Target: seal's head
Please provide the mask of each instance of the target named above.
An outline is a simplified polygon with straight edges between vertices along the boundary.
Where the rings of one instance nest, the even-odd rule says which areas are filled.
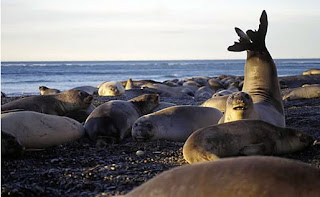
[[[232,94],[228,97],[226,105],[227,104],[228,108],[229,106],[229,110],[233,110],[242,113],[246,110],[252,105],[253,105],[253,101],[250,95],[244,92],[237,92]]]
[[[132,103],[133,103],[138,110],[138,112],[142,115],[148,114],[152,110],[158,106],[160,102],[160,96],[157,94],[143,94],[128,101]]]
[[[289,128],[286,128],[286,130],[283,130],[279,131],[279,140],[276,140],[276,146],[277,152],[282,153],[288,153],[297,151],[310,146],[314,144],[316,140],[315,139],[314,137],[307,134],[302,131],[297,130]]]
[[[91,95],[84,91],[73,89],[66,91],[59,94],[58,99],[63,102],[65,109],[68,109],[72,111],[75,110],[82,109],[86,109],[90,106],[93,99],[92,95]]]
[[[152,140],[155,136],[157,132],[156,133],[156,128],[149,119],[150,118],[146,115],[139,118],[134,124],[132,128],[132,137],[137,141],[145,141]]]

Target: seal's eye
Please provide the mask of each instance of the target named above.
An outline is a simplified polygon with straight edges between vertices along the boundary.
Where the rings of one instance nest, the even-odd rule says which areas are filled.
[[[81,96],[82,98],[87,96],[89,94],[85,93],[87,92],[81,91],[79,93],[80,98]]]
[[[247,94],[245,94],[245,98],[250,99],[250,96]]]

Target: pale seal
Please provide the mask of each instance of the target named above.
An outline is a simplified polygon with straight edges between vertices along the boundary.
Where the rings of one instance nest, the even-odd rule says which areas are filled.
[[[198,164],[180,166],[164,172],[158,175],[125,195],[125,197],[162,197],[166,196],[183,197],[229,197],[233,196],[242,197],[272,197],[313,197],[320,196],[320,170],[303,162],[287,159],[275,157],[257,156],[251,156],[249,157],[243,157],[223,159],[215,162],[206,162]]]
[[[240,38],[234,45],[228,47],[228,51],[247,51],[247,58],[245,66],[244,83],[242,91],[248,93],[252,97],[256,110],[261,118],[262,119],[273,119],[277,126],[285,127],[285,120],[284,109],[278,79],[276,66],[265,45],[265,40],[268,24],[266,12],[263,10],[260,20],[259,30],[255,31],[249,30],[245,33],[238,28],[235,28],[236,32]]]
[[[230,95],[223,95],[225,96],[221,96],[213,97],[207,100],[203,103],[202,102],[201,106],[206,107],[210,107],[215,108],[219,110],[224,113],[226,109],[226,103],[229,96]]]
[[[200,128],[215,124],[219,121],[223,114],[219,110],[212,108],[197,106],[174,106],[149,114],[145,115],[141,117],[133,124],[132,131],[132,137],[138,141],[144,141],[161,139],[166,140],[176,141],[180,141],[184,142],[189,136],[192,132]]]
[[[319,76],[320,72],[320,69],[310,69],[308,70],[303,72],[302,75],[314,75],[318,74]]]
[[[298,88],[296,88],[285,94],[284,93],[283,100],[291,100],[304,99],[319,98],[320,96],[320,85],[316,84],[317,85],[311,85]]]
[[[2,105],[1,108],[2,111],[19,109],[29,111],[34,111],[47,114],[59,115],[62,116],[72,111],[83,109],[85,109],[89,107],[92,101],[93,97],[85,92],[78,90],[69,90],[57,94],[51,95],[41,95],[28,97],[16,100]]]
[[[41,149],[73,141],[83,136],[85,132],[83,126],[77,121],[67,117],[46,114],[30,111],[22,111],[18,112],[12,112],[1,114],[1,130],[7,133],[10,133],[15,136],[22,146],[32,149]]]
[[[148,113],[159,104],[159,95],[155,94],[145,94],[132,99],[128,101],[116,100],[110,101],[100,105],[90,114],[86,121],[84,126],[86,131],[90,138],[95,141],[99,138],[110,139],[115,142],[123,140],[126,136],[130,135],[131,128],[133,124],[139,117]]]
[[[256,110],[252,99],[250,95],[244,92],[237,92],[228,96],[225,106],[225,112],[222,118],[219,120],[219,124],[238,120],[245,119],[259,119],[259,115]]]
[[[125,89],[121,83],[116,81],[108,81],[103,83],[98,86],[98,95],[101,96],[120,96],[124,95],[125,91]]]
[[[243,155],[278,155],[295,152],[303,149],[311,145],[315,142],[314,138],[303,132],[294,129],[279,127],[260,120],[240,120],[222,124],[214,125],[195,131],[188,139],[184,145],[183,150],[184,159],[189,163],[196,163],[206,161],[214,161],[221,157],[229,157]]]
[[[61,91],[57,89],[52,89],[45,86],[39,86],[40,94],[43,95],[48,95],[60,93]]]

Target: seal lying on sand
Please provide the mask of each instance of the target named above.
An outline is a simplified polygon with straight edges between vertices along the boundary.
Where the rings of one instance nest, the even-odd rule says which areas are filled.
[[[7,103],[1,106],[1,110],[3,111],[19,109],[21,110],[32,111],[48,114],[58,115],[62,116],[72,111],[83,109],[85,109],[89,107],[93,98],[92,96],[83,91],[77,90],[69,90],[67,91],[52,95],[45,95],[33,96],[20,99]]]
[[[257,156],[244,157],[223,159],[215,162],[206,162],[194,165],[186,165],[174,168],[158,175],[125,195],[125,197],[161,197],[165,196],[186,197],[230,197],[234,196],[241,197],[246,197],[250,196],[255,197],[274,197],[278,196],[285,197],[312,197],[320,196],[320,169],[298,161],[275,157]]]
[[[40,94],[43,95],[48,95],[60,93],[60,90],[56,89],[52,89],[45,86],[39,86]]]
[[[110,101],[100,105],[90,114],[85,123],[85,128],[86,132],[92,140],[97,140],[98,137],[109,138],[116,141],[120,141],[130,134],[131,128],[133,123],[141,116],[148,113],[159,104],[159,95],[155,94],[145,94],[132,99],[128,101],[116,100]]]
[[[311,85],[298,88],[296,88],[287,93],[283,96],[283,100],[291,100],[304,99],[319,98],[320,96],[320,85],[316,84],[315,85]]]
[[[122,84],[116,81],[108,81],[103,83],[98,86],[98,95],[101,96],[120,96],[124,95],[125,91],[125,89],[122,85]]]
[[[248,93],[252,97],[256,110],[261,118],[261,119],[266,120],[274,119],[272,124],[279,126],[285,127],[285,122],[284,109],[278,79],[276,66],[265,45],[265,40],[268,24],[266,12],[263,10],[260,20],[259,30],[255,31],[249,30],[245,33],[238,28],[235,28],[236,32],[240,38],[234,45],[228,47],[228,51],[247,51],[247,58],[245,66],[244,82],[242,91]]]
[[[196,106],[173,106],[141,117],[135,122],[132,128],[132,137],[139,141],[162,139],[174,141],[180,141],[184,142],[189,136],[192,132],[200,128],[215,124],[219,121],[223,114],[219,110],[212,108]]]
[[[35,149],[39,149],[46,148],[51,146],[58,145],[68,142],[73,141],[83,136],[85,132],[83,126],[77,121],[67,117],[63,117],[59,116],[46,114],[30,111],[22,111],[18,112],[13,112],[5,113],[1,114],[1,128],[4,132],[13,134],[21,144],[23,146],[27,148]]]
[[[183,148],[183,153],[185,160],[189,163],[195,163],[205,161],[212,161],[217,159],[220,157],[228,157],[242,155],[276,155],[290,153],[301,150],[306,147],[310,146],[315,140],[314,138],[300,131],[288,128],[278,127],[260,120],[240,120],[222,124],[215,125],[200,129],[194,132],[187,140]]]
[[[13,134],[9,133],[8,133],[1,131],[1,156],[8,157],[15,157],[19,156],[23,153],[24,149],[24,148],[21,144],[16,138]]]

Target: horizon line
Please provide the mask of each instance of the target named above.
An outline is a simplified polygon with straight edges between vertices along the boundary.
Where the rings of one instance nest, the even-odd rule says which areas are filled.
[[[127,60],[16,60],[2,61],[1,59],[1,63],[14,62],[126,62],[145,61],[216,61],[235,60],[246,60],[246,58],[242,58],[244,59],[149,59],[151,60],[147,59]],[[272,58],[275,60],[286,60],[293,59],[291,60],[308,59],[320,59],[320,57],[316,57],[318,58]]]

